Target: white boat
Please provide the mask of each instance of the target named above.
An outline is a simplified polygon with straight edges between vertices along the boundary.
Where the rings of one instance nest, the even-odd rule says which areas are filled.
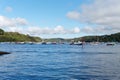
[[[73,42],[69,44],[71,45],[83,45],[83,42],[79,42],[81,41],[77,42]]]

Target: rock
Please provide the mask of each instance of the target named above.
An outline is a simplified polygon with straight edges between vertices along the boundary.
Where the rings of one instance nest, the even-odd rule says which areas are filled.
[[[7,52],[0,51],[0,55],[9,54],[11,53]]]

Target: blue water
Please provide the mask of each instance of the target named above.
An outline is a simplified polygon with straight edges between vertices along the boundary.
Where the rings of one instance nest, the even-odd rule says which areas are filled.
[[[0,80],[120,80],[120,45],[111,46],[107,46],[103,44],[101,45],[86,45],[82,48],[81,46],[73,45],[62,44],[60,45],[44,45],[36,44],[32,45],[26,44],[23,45],[19,44],[0,44],[0,51],[4,51],[11,52],[11,54],[5,55],[0,56]]]

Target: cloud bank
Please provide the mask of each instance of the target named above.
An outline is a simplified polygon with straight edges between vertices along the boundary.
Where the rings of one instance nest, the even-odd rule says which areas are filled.
[[[27,21],[23,18],[18,17],[16,18],[8,18],[4,16],[0,16],[0,27],[9,27],[22,26],[27,25]]]
[[[92,25],[94,25],[97,27],[86,27],[82,29],[83,33],[85,31],[100,33],[99,32],[107,33],[108,31],[109,33],[112,32],[110,33],[115,32],[119,32],[120,30],[120,0],[93,0],[93,3],[89,4],[85,5],[87,4],[85,4],[81,6],[81,10],[71,11],[67,13],[67,17],[70,19],[76,20],[80,22],[85,23]]]
[[[60,25],[53,27],[55,28],[46,27],[34,26],[30,26],[27,20],[23,18],[18,17],[16,18],[9,18],[4,16],[0,16],[0,28],[3,28],[7,31],[18,32],[28,34],[34,35],[47,34],[76,34],[80,33],[80,31],[79,27],[76,27],[72,29],[66,29],[62,26]],[[26,27],[23,27],[24,26]]]
[[[80,33],[80,29],[78,27],[72,28],[74,29],[69,29],[69,30],[64,28],[63,26],[59,25],[54,28],[44,27],[46,28],[34,27],[30,27],[27,29],[27,33],[28,32],[31,34],[75,34]]]

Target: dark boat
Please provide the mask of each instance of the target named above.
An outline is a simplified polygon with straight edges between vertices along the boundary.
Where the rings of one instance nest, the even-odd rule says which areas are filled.
[[[108,43],[105,45],[110,46],[114,46],[116,44],[114,43]]]
[[[11,53],[7,52],[0,51],[0,55],[9,54]]]
[[[44,45],[48,43],[45,42],[40,43]]]
[[[74,45],[74,42],[71,42],[70,45]]]

